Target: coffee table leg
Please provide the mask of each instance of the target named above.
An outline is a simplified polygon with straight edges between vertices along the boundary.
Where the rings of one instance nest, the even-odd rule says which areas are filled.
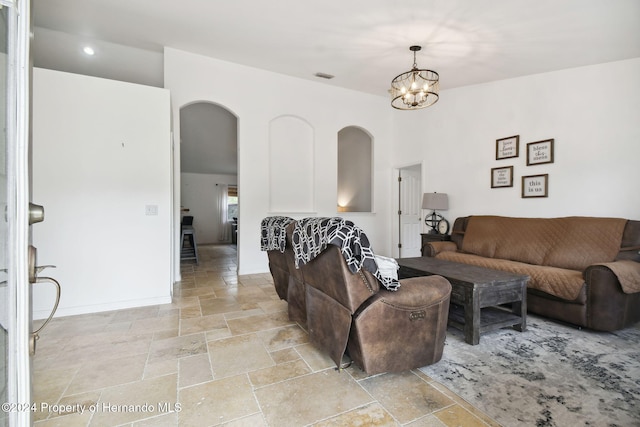
[[[513,324],[513,329],[522,332],[526,329],[526,321],[524,316],[522,312],[522,303],[520,302],[513,302],[512,305],[512,312],[517,315],[520,316],[521,322],[521,323],[514,325]]]
[[[516,315],[520,316],[521,320],[521,323],[513,326],[515,330],[522,332],[526,330],[526,324],[527,308],[526,299],[527,295],[526,286],[526,281],[522,287],[522,296],[521,301],[512,303],[512,312]]]
[[[467,296],[464,308],[465,312],[465,321],[464,330],[465,342],[472,345],[476,345],[479,344],[480,334],[480,316],[481,312],[480,305],[480,299],[476,292],[472,291]]]

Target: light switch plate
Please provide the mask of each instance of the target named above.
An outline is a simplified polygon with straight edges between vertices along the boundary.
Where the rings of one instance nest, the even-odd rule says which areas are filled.
[[[145,214],[148,216],[157,216],[158,214],[158,205],[146,205],[145,208]]]

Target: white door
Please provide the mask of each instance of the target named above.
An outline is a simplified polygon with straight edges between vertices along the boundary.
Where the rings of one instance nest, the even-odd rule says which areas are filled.
[[[421,256],[421,202],[422,190],[421,165],[414,165],[399,170],[399,213],[400,235],[399,256],[404,258]]]
[[[3,404],[3,410],[0,414],[0,426],[26,426],[31,424],[31,370],[29,354],[29,342],[31,326],[30,291],[28,272],[29,176],[28,157],[29,117],[29,35],[30,29],[29,0],[0,0],[0,92],[2,96],[0,125],[2,129],[0,136],[0,219],[0,378],[0,400]]]

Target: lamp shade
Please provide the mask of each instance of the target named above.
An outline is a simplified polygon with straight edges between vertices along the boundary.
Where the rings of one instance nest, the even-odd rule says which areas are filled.
[[[424,193],[423,197],[422,206],[423,209],[440,210],[448,210],[448,197],[446,193],[435,193]]]

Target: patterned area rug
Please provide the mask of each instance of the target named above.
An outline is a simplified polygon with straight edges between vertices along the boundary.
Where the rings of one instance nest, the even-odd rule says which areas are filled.
[[[445,385],[460,396],[492,417],[504,426],[574,426],[640,426],[640,324],[614,333],[605,333],[579,329],[533,316],[528,316],[527,330],[521,333],[511,329],[504,329],[482,334],[479,345],[471,346],[464,342],[462,332],[449,328],[442,361],[420,369],[426,374]]]

